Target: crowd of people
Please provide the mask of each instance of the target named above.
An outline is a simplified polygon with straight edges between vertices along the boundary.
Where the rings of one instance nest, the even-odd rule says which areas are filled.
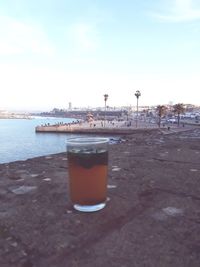
[[[82,121],[80,120],[75,120],[77,121],[68,122],[68,123],[61,121],[63,122],[58,122],[54,124],[47,123],[40,125],[43,127],[53,127],[51,126],[55,127],[64,126],[70,127],[76,125],[80,125],[81,127]]]

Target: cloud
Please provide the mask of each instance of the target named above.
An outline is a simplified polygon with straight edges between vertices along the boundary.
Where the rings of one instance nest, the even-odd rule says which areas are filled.
[[[53,48],[50,44],[44,32],[40,28],[24,22],[15,19],[10,17],[4,16],[0,16],[0,55],[10,55],[28,53],[49,55],[53,53]]]
[[[98,46],[97,29],[96,31],[95,27],[88,23],[75,23],[70,26],[68,32],[68,36],[70,40],[74,44],[76,48],[79,48],[83,50],[87,50],[91,51],[92,50],[96,50]]]
[[[170,7],[165,9],[165,10],[166,11],[154,12],[152,16],[161,21],[170,22],[181,22],[188,21],[199,20],[200,19],[200,6],[198,7],[193,7],[196,5],[197,6],[197,2],[194,0],[173,0],[167,2]]]

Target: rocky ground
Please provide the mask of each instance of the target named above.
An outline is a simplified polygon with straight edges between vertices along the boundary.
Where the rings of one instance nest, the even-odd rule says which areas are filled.
[[[87,267],[96,266],[123,267],[146,266],[151,267],[172,266],[181,267],[185,266],[199,267],[200,263],[200,128],[186,131],[176,132],[163,131],[138,133],[125,137],[126,141],[116,145],[110,145],[109,168],[108,197],[106,208],[98,212],[88,214],[74,211],[69,200],[68,189],[67,159],[64,153],[42,157],[0,165],[0,267],[75,267],[79,266]]]

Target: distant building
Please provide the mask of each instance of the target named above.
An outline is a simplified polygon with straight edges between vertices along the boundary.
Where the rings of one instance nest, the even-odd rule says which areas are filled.
[[[72,110],[72,103],[70,101],[69,104],[68,109],[71,110]]]

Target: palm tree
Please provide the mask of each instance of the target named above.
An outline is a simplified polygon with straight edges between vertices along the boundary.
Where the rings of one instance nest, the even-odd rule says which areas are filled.
[[[140,91],[138,89],[135,94],[135,95],[137,99],[137,110],[136,123],[136,127],[137,129],[138,121],[138,100],[141,95]]]
[[[179,127],[180,121],[180,114],[183,114],[185,110],[185,108],[183,104],[181,103],[177,103],[179,104],[175,104],[173,107],[173,112],[178,115],[178,120],[177,123]]]
[[[156,108],[156,109],[158,116],[159,120],[158,121],[158,125],[160,129],[161,121],[162,116],[166,114],[167,107],[163,105],[158,105]]]
[[[105,110],[104,121],[104,126],[105,128],[106,115],[106,103],[108,98],[108,94],[104,94]]]

